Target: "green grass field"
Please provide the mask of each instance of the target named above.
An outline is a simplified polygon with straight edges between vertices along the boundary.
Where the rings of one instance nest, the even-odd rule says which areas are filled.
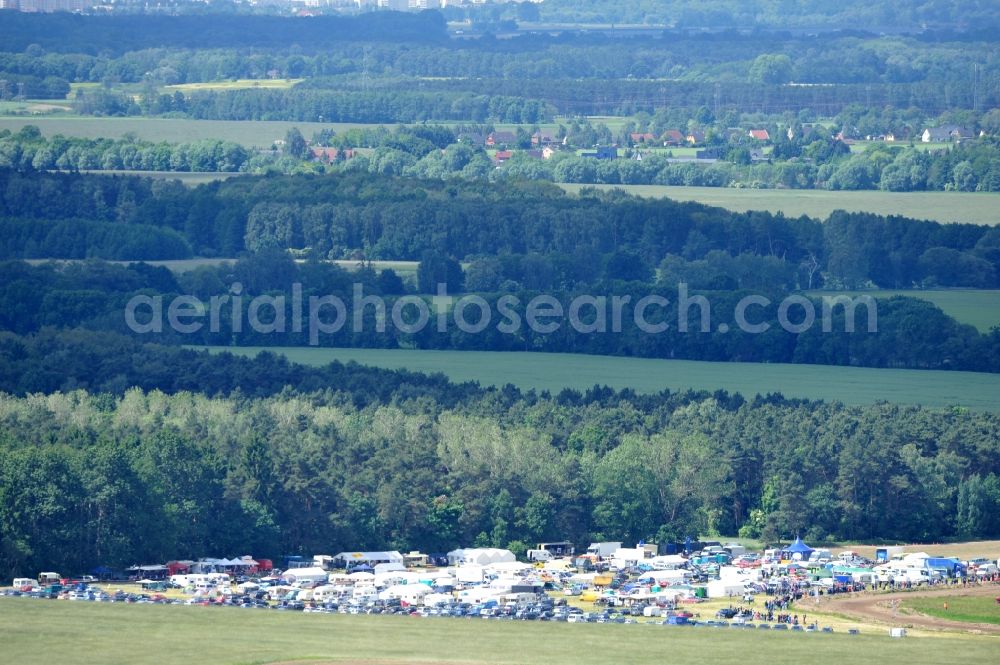
[[[194,258],[192,259],[170,260],[152,260],[144,262],[150,265],[166,267],[173,272],[178,273],[187,272],[202,267],[236,263],[236,258]],[[419,263],[415,261],[390,261],[374,260],[369,262],[374,270],[392,269],[402,276],[415,276]],[[362,262],[355,260],[334,260],[333,263],[348,271],[358,271],[362,266]],[[51,261],[57,263],[73,263],[81,261],[73,259],[66,260],[33,259],[27,259],[26,262],[32,265],[41,265]],[[108,262],[123,265],[135,263],[134,261],[110,261]]]
[[[234,80],[188,83],[164,86],[164,91],[169,92],[175,91],[190,92],[204,90],[227,90],[250,89],[288,89],[306,79],[238,79]]]
[[[879,628],[858,635],[785,633],[683,627],[483,621],[400,617],[323,615],[223,608],[105,604],[3,598],[0,603],[4,661],[22,665],[70,665],[100,663],[104,665],[208,665],[286,663],[290,662],[395,665],[406,663],[465,663],[575,665],[622,663],[641,665],[668,662],[698,662],[781,665],[797,665],[804,662],[879,663],[883,665],[914,665],[953,662],[960,652],[962,664],[994,663],[1000,653],[998,640],[981,637],[929,637],[892,640]]]
[[[37,125],[46,137],[61,134],[66,136],[86,138],[119,138],[127,132],[134,132],[139,138],[151,141],[181,142],[212,138],[233,141],[249,147],[269,147],[275,139],[283,139],[288,129],[296,126],[307,139],[320,129],[331,129],[339,133],[353,127],[373,127],[378,125],[355,123],[286,122],[282,121],[234,121],[145,118],[108,118],[70,116],[66,117],[34,117],[0,118],[0,128],[15,131],[28,124]]]
[[[1000,624],[1000,606],[993,597],[971,596],[950,596],[933,598],[921,597],[906,600],[903,605],[904,609],[908,608],[929,616],[963,622]],[[944,603],[948,603],[948,610],[944,609]]]
[[[300,347],[212,347],[216,351],[225,351],[252,356],[263,350],[284,354],[293,362],[321,366],[335,360],[395,369],[403,368],[423,372],[441,372],[456,381],[477,381],[485,385],[513,384],[521,388],[558,392],[564,388],[587,389],[597,384],[649,393],[666,389],[727,390],[748,396],[778,392],[788,397],[834,400],[853,405],[869,404],[879,401],[939,407],[958,405],[978,410],[1000,411],[1000,375],[983,373],[862,368],[806,365],[704,362],[553,353],[306,348]]]
[[[873,146],[885,146],[894,149],[901,149],[911,147],[926,151],[935,151],[949,149],[953,147],[952,143],[937,142],[933,143],[923,143],[918,136],[912,144],[908,141],[904,142],[900,141],[893,142],[871,141],[856,141],[850,145],[850,153],[863,153]]]
[[[933,290],[884,290],[862,291],[812,291],[809,295],[826,296],[841,294],[855,295],[869,295],[876,298],[886,298],[899,295],[922,299],[932,302],[947,314],[962,323],[973,325],[981,332],[989,332],[991,328],[1000,325],[1000,290],[946,289],[937,289]]]
[[[682,201],[693,201],[738,211],[759,210],[782,212],[787,216],[796,217],[803,215],[825,218],[836,209],[874,213],[882,215],[899,215],[948,223],[961,222],[991,225],[1000,224],[1000,193],[920,192],[899,193],[874,191],[776,190],[646,185],[628,185],[624,186],[598,185],[601,189],[619,188],[639,196],[656,198],[667,197]],[[563,189],[575,193],[588,185],[562,184]]]
[[[99,175],[120,175],[146,177],[161,180],[177,180],[188,186],[193,186],[227,179],[247,174],[228,172],[190,172],[156,171],[120,170],[82,170],[81,172]]]

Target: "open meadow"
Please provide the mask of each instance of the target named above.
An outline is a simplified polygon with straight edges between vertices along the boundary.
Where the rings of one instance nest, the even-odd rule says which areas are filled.
[[[646,185],[598,185],[560,184],[565,190],[576,193],[585,187],[596,187],[600,189],[621,189],[639,196],[654,198],[669,198],[681,201],[692,201],[737,211],[760,210],[783,213],[787,216],[796,217],[803,215],[824,219],[837,209],[886,215],[898,215],[947,223],[959,222],[992,225],[1000,224],[1000,193],[848,191],[751,189]]]
[[[169,92],[180,91],[185,93],[204,90],[229,90],[252,89],[289,89],[306,79],[296,78],[298,79],[238,79],[178,84],[164,86],[164,91]]]
[[[963,622],[978,623],[1000,624],[1000,604],[991,595],[979,596],[961,596],[955,595],[942,598],[919,597],[908,600],[903,603],[904,611],[908,609],[926,615],[937,618]]]
[[[787,397],[841,401],[850,405],[871,404],[880,401],[936,407],[961,406],[973,409],[1000,412],[1000,375],[983,373],[780,364],[724,363],[553,353],[278,347],[210,347],[214,351],[226,351],[251,357],[262,351],[281,353],[291,361],[314,366],[324,365],[336,360],[393,369],[403,368],[421,372],[441,372],[454,381],[477,381],[485,385],[500,386],[509,383],[523,389],[547,390],[556,393],[565,388],[585,390],[596,384],[648,393],[664,390],[728,390],[750,398],[758,394],[781,393]]]
[[[701,662],[780,665],[807,662],[877,662],[883,665],[911,665],[953,662],[959,653],[963,664],[994,663],[1000,654],[1000,642],[996,638],[967,636],[925,637],[892,640],[883,629],[855,635],[759,632],[728,629],[632,625],[564,624],[370,616],[323,615],[227,608],[135,605],[0,598],[0,625],[4,625],[4,653],[20,665],[72,665],[99,662],[103,665],[212,665],[291,662],[390,665],[405,663],[588,664],[628,663],[637,665],[670,662]]]

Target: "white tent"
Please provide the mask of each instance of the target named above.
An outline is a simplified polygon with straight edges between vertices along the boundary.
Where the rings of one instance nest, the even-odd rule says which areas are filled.
[[[376,586],[383,587],[388,587],[397,584],[419,584],[421,580],[421,576],[416,573],[411,573],[403,571],[389,571],[374,574],[374,582]]]
[[[441,593],[432,593],[424,596],[423,601],[424,605],[429,606],[448,604],[455,600],[451,594]]]
[[[454,569],[454,575],[457,580],[464,583],[482,583],[484,576],[484,570],[483,566],[469,565],[461,566]]]
[[[486,567],[499,573],[515,573],[530,570],[533,568],[530,564],[514,561],[505,561],[491,564]]]
[[[307,568],[298,568],[289,570],[284,574],[284,578],[290,582],[294,583],[311,582],[326,582],[328,579],[328,572],[321,568],[315,567],[309,567]]]
[[[745,588],[742,583],[734,583],[730,581],[716,580],[712,580],[707,583],[707,594],[709,598],[725,598],[731,596],[738,596],[744,594]]]
[[[688,562],[686,558],[680,555],[664,555],[655,557],[645,562],[655,568],[665,570],[680,568],[686,566]]]
[[[391,563],[382,563],[374,565],[374,571],[376,574],[394,571],[405,571],[406,567],[401,563],[397,562]]]
[[[468,549],[460,549],[454,550],[448,553],[449,565],[455,566],[470,565],[489,565],[499,563],[516,561],[516,558],[510,550],[495,548],[470,548]]]
[[[639,581],[652,581],[661,585],[667,585],[683,581],[690,575],[688,570],[655,570],[644,573],[639,577]]]
[[[690,597],[692,594],[690,589],[675,587],[661,588],[655,595],[657,599],[670,602],[676,601],[679,598],[683,598]]]
[[[350,579],[356,582],[361,581],[371,581],[373,582],[376,578],[375,574],[366,572],[356,572],[346,576]]]
[[[414,601],[422,598],[431,592],[431,589],[425,585],[419,584],[413,585],[395,585],[387,588],[379,594],[379,598],[384,600],[387,599],[397,598],[403,600]]]

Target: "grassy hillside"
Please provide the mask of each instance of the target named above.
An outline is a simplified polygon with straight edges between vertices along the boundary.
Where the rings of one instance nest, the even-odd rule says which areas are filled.
[[[455,381],[476,380],[483,384],[498,385],[510,383],[522,388],[557,392],[565,388],[586,389],[600,383],[618,389],[631,388],[639,392],[654,392],[667,388],[674,390],[694,389],[711,390],[723,389],[749,396],[778,392],[788,397],[835,400],[850,404],[869,404],[882,401],[938,407],[959,405],[980,410],[1000,411],[1000,375],[960,372],[881,369],[805,365],[721,363],[566,354],[362,349],[212,347],[221,350],[252,356],[262,350],[282,353],[295,362],[311,365],[322,365],[336,360],[396,369],[401,368],[425,372],[442,372]]]

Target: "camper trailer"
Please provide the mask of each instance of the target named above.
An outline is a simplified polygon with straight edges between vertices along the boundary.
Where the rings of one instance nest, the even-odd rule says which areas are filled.
[[[38,577],[38,583],[42,586],[46,586],[54,584],[59,584],[61,581],[61,576],[55,572],[41,572]]]

